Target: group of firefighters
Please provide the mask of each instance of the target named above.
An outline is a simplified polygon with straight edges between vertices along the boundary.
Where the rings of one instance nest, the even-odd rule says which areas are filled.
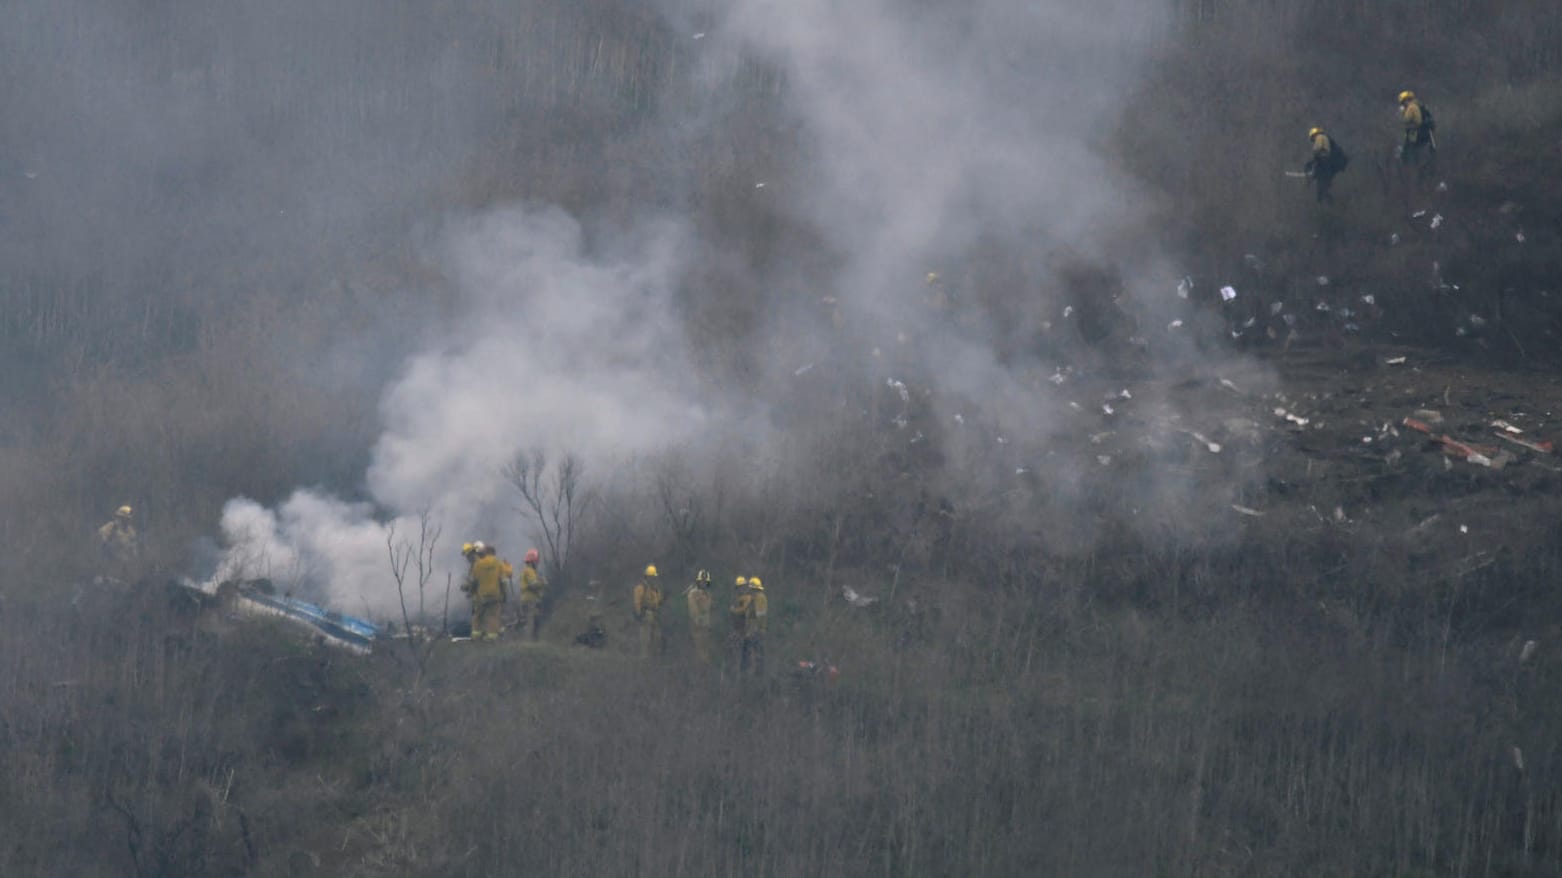
[[[504,630],[503,611],[512,589],[518,591],[519,612],[515,624],[524,636],[537,641],[547,583],[538,571],[539,551],[528,549],[518,578],[512,565],[499,557],[494,545],[476,541],[463,544],[461,552],[470,567],[462,589],[471,602],[471,638],[475,641],[496,641]],[[762,674],[764,670],[764,641],[768,618],[768,599],[760,576],[737,576],[734,597],[727,610],[731,628],[729,642],[741,672]],[[633,616],[639,627],[641,656],[649,658],[663,651],[661,620],[666,600],[656,565],[647,566],[632,590]],[[712,579],[708,570],[699,570],[692,585],[685,590],[695,655],[701,663],[711,663]]]
[[[1437,151],[1436,124],[1430,111],[1412,91],[1406,90],[1398,94],[1400,139],[1395,151],[1395,157],[1404,168],[1416,168],[1418,176],[1425,173],[1429,160]],[[1333,201],[1330,189],[1334,176],[1344,169],[1348,161],[1342,147],[1322,127],[1314,126],[1307,132],[1312,154],[1304,169],[1304,174],[1315,182],[1316,201],[1321,203]]]

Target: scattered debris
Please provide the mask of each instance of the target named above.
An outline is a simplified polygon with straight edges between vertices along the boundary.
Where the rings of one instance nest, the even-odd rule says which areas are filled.
[[[1074,309],[1070,304],[1063,309],[1063,316],[1067,318],[1071,317]]]
[[[1446,181],[1440,181],[1437,186],[1436,189],[1437,192],[1447,192],[1449,188]]]
[[[1428,409],[1417,409],[1412,413],[1412,417],[1429,425],[1437,425],[1443,423],[1443,417],[1439,411]]]
[[[842,587],[842,594],[846,601],[853,607],[867,607],[877,602],[879,598],[863,595],[855,591],[851,586],[847,585]]]
[[[1220,378],[1219,381],[1220,386],[1234,393],[1241,394],[1242,392],[1235,383],[1225,378]]]
[[[1400,365],[1406,363],[1407,357],[1402,355],[1400,356],[1388,358],[1384,361],[1385,365]]]
[[[1515,236],[1516,241],[1521,244],[1526,242],[1526,238],[1525,234],[1523,230],[1519,230]]]
[[[1102,406],[1102,410],[1104,414],[1110,416],[1116,413],[1112,405],[1108,403],[1104,403]]]
[[[1202,434],[1196,431],[1187,431],[1187,434],[1206,447],[1210,453],[1217,454],[1221,452],[1222,448],[1220,444],[1209,439]]]
[[[1109,455],[1098,455],[1097,458],[1098,463],[1102,466],[1109,466],[1113,458]]]
[[[1532,441],[1505,433],[1496,433],[1497,438],[1540,454],[1553,454],[1554,447],[1552,441]]]
[[[1054,384],[1060,386],[1067,381],[1067,377],[1061,370],[1056,372],[1047,379]]]
[[[1177,295],[1183,299],[1188,299],[1193,287],[1193,283],[1190,277],[1185,277],[1178,283],[1177,290]]]
[[[1230,285],[1222,287],[1219,291],[1223,301],[1229,302],[1235,299],[1237,295],[1237,291]]]
[[[1330,279],[1325,275],[1320,275],[1316,277],[1315,281],[1318,286],[1328,286],[1330,283]]]
[[[1443,216],[1439,213],[1434,215],[1429,225],[1429,228],[1435,230],[1441,226],[1443,222]]]
[[[897,379],[889,378],[886,383],[890,387],[896,390],[903,402],[909,403],[910,399],[909,391],[906,385]]]
[[[1511,424],[1504,420],[1499,419],[1492,422],[1490,426],[1497,429],[1513,434],[1523,434],[1523,430]]]
[[[1417,219],[1424,216],[1429,212],[1424,209],[1423,210],[1419,210],[1411,214],[1411,219]]]
[[[1523,753],[1520,747],[1513,745],[1511,752],[1514,765],[1517,770],[1522,773],[1525,769]]]
[[[1237,504],[1231,504],[1231,508],[1235,511],[1241,514],[1254,517],[1260,517],[1265,514],[1258,510]]]
[[[1167,327],[1168,331],[1174,330],[1180,328],[1184,325],[1182,319],[1178,319],[1170,322]]]
[[[697,40],[703,39],[707,34],[704,32],[699,32],[692,35],[692,39]]]
[[[1400,241],[1400,237],[1397,231],[1396,233],[1392,233],[1389,239],[1390,246],[1396,246]]]
[[[1518,659],[1521,664],[1528,662],[1534,655],[1538,647],[1537,641],[1531,639],[1526,641],[1523,645]]]
[[[767,184],[764,182],[756,182],[754,188],[761,189],[765,188]]]
[[[815,364],[814,363],[810,363],[802,367],[794,371],[794,377],[800,377],[813,369]]]
[[[1274,415],[1300,427],[1305,427],[1310,423],[1309,419],[1297,415],[1281,407],[1274,408]]]

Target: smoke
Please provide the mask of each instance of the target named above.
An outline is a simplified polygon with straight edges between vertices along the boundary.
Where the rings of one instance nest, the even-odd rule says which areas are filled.
[[[516,510],[517,495],[501,473],[520,454],[540,450],[555,459],[565,452],[605,469],[685,443],[709,428],[713,387],[701,387],[687,356],[689,348],[673,302],[677,280],[687,269],[688,240],[685,226],[673,220],[646,220],[593,248],[579,222],[555,207],[514,207],[451,223],[439,260],[450,272],[461,316],[424,350],[412,352],[380,404],[384,430],[373,450],[365,484],[371,502],[348,503],[308,490],[297,491],[273,512],[243,498],[227,504],[221,524],[230,549],[212,583],[240,575],[265,575],[305,591],[322,590],[329,601],[386,616],[398,605],[389,572],[387,536],[416,543],[424,511],[443,529],[443,549],[436,550],[436,584],[463,566],[455,550],[463,541],[484,540],[517,557],[533,536]]]
[[[1141,195],[1102,152],[1163,22],[1141,3],[1122,0],[1090,5],[987,0],[945,8],[923,3],[741,0],[700,16],[706,64],[684,86],[716,103],[733,80],[707,74],[760,59],[782,79],[780,111],[799,127],[801,150],[776,185],[753,190],[828,243],[830,268],[810,295],[840,312],[770,306],[748,342],[765,376],[757,384],[715,372],[693,352],[684,288],[715,245],[700,238],[692,218],[633,204],[611,211],[628,222],[587,224],[554,205],[512,206],[449,221],[435,264],[457,292],[452,319],[425,332],[381,398],[383,433],[373,448],[362,504],[299,491],[272,512],[238,499],[223,514],[231,571],[260,555],[324,590],[329,601],[384,614],[395,604],[384,557],[387,528],[415,534],[418,514],[431,510],[449,535],[438,561],[458,562],[453,547],[470,538],[497,542],[513,558],[532,537],[500,472],[519,454],[533,448],[577,454],[604,479],[621,465],[678,450],[695,462],[747,442],[772,467],[803,466],[820,448],[805,441],[775,455],[774,440],[794,426],[778,413],[802,375],[836,388],[867,382],[888,399],[895,444],[946,449],[926,474],[931,483],[956,470],[968,494],[1041,477],[1064,501],[1088,495],[1094,483],[1073,459],[1049,461],[1049,442],[1062,431],[1087,431],[1071,414],[1080,404],[1045,385],[1066,347],[1047,340],[1070,320],[1069,296],[1091,295],[1108,312],[1162,281],[1137,218]],[[726,115],[697,112],[644,123],[668,142],[691,144],[720,136]],[[1071,290],[1070,267],[1082,264],[1119,273],[1107,289]],[[1141,486],[1168,506],[1195,489],[1183,476],[1166,476]],[[754,287],[797,291],[784,260],[749,279]],[[850,405],[807,410],[803,421],[856,416]],[[690,187],[699,175],[686,165],[667,168],[667,179]],[[806,358],[817,351],[833,358],[816,369]]]

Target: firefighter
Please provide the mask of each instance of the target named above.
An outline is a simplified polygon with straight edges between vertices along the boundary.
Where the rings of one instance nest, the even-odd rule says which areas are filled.
[[[740,671],[745,674],[751,671],[756,675],[764,675],[764,638],[767,626],[768,602],[761,579],[756,576],[749,576],[748,591],[743,602],[744,618],[740,662]]]
[[[101,526],[97,531],[101,553],[104,559],[116,567],[116,575],[123,575],[129,566],[138,560],[140,551],[139,537],[133,522],[133,509],[128,505],[121,505],[115,512],[113,518]]]
[[[1319,203],[1332,203],[1333,199],[1330,190],[1334,176],[1342,169],[1343,150],[1337,150],[1332,138],[1319,127],[1312,127],[1307,134],[1311,147],[1311,157],[1304,167],[1305,173],[1315,182],[1316,200]]]
[[[1402,164],[1409,166],[1420,166],[1428,151],[1436,153],[1435,125],[1430,112],[1412,91],[1406,90],[1399,93],[1399,118],[1402,131],[1402,137],[1397,153]]]
[[[701,663],[708,665],[711,661],[710,636],[711,614],[711,596],[710,592],[711,576],[708,570],[700,570],[697,574],[695,581],[686,592],[690,623],[690,629],[696,656]]]
[[[662,647],[659,615],[663,597],[655,564],[646,566],[642,580],[633,588],[633,606],[634,616],[640,627],[642,657],[648,658],[660,653]]]
[[[743,629],[746,610],[745,596],[748,592],[748,578],[740,575],[736,577],[734,585],[734,599],[728,610],[729,629],[728,642],[728,649],[731,660],[736,664],[741,654]]]
[[[472,601],[472,629],[471,636],[474,641],[484,640],[495,641],[500,637],[503,604],[502,567],[494,549],[479,541],[473,544],[476,556],[463,589]]]
[[[539,574],[537,569],[540,558],[539,550],[532,548],[525,554],[519,583],[519,623],[522,634],[527,635],[534,641],[538,640],[540,623],[541,607],[547,585],[546,581]]]

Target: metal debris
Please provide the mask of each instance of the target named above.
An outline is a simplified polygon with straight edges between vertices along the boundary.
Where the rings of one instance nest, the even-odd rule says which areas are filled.
[[[1229,302],[1235,299],[1237,295],[1237,291],[1233,287],[1228,285],[1221,288],[1219,292],[1223,301]]]
[[[1404,364],[1407,360],[1407,356],[1399,356],[1386,359],[1384,362],[1387,365],[1397,365]]]
[[[1177,295],[1183,299],[1188,299],[1193,287],[1193,283],[1190,277],[1185,277],[1178,283],[1177,290]]]
[[[878,597],[870,597],[859,593],[849,586],[842,586],[842,592],[843,596],[850,605],[854,607],[866,607],[870,606],[878,601]]]
[[[1235,511],[1241,514],[1254,517],[1260,517],[1265,514],[1258,510],[1237,504],[1231,504],[1231,508]]]
[[[1443,222],[1443,216],[1439,213],[1434,215],[1429,225],[1429,228],[1435,230],[1441,226]]]
[[[1281,407],[1276,407],[1273,411],[1275,416],[1301,427],[1305,427],[1310,423],[1310,419],[1299,416]]]
[[[1523,645],[1519,657],[1519,662],[1522,664],[1530,660],[1536,652],[1538,645],[1535,640],[1527,640]]]

